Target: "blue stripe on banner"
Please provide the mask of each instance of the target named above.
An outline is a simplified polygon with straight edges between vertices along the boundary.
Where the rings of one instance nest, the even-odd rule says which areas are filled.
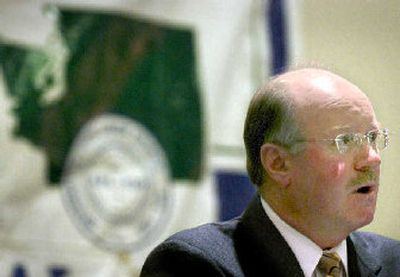
[[[229,171],[219,171],[215,173],[215,177],[218,189],[219,205],[220,205],[219,214],[219,220],[228,220],[233,218],[241,214],[249,202],[254,196],[255,192],[255,187],[250,181],[246,173]]]
[[[270,33],[271,53],[271,58],[272,62],[271,66],[271,70],[272,76],[281,73],[285,68],[287,64],[287,53],[286,28],[284,10],[284,0],[270,0],[266,8],[266,12],[267,30],[269,29]]]
[[[249,202],[253,197],[255,193],[255,187],[250,181],[246,173],[242,172],[224,170],[215,173],[216,182],[218,189],[219,205],[220,203],[219,216],[219,220],[228,220],[241,214]],[[285,0],[269,0],[266,9],[266,19],[267,29],[270,33],[270,54],[272,63],[271,64],[271,75],[275,75],[281,73],[286,67],[288,57],[287,50],[286,24],[285,19],[284,8]]]

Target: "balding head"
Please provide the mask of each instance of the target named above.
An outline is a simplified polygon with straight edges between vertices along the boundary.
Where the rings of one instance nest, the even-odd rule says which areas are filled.
[[[327,70],[310,68],[303,69],[288,72],[279,76],[273,81],[277,86],[284,87],[287,95],[291,99],[295,109],[294,109],[296,121],[299,127],[304,133],[309,129],[316,127],[321,127],[322,125],[329,126],[333,128],[342,128],[351,123],[338,120],[340,115],[344,113],[348,114],[359,115],[362,110],[369,110],[371,116],[375,116],[372,106],[367,96],[355,85],[342,77]]]
[[[304,69],[296,70],[285,73],[276,77],[276,78],[270,82],[275,86],[285,87],[288,95],[295,101],[296,105],[300,107],[312,105],[314,106],[326,103],[326,101],[333,101],[343,99],[348,99],[352,100],[356,98],[353,97],[362,98],[368,101],[368,100],[364,93],[356,86],[344,78],[329,71],[321,69],[306,68]]]

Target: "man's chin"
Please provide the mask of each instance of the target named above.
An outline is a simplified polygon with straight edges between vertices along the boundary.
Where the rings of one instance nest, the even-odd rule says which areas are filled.
[[[364,227],[368,225],[373,221],[375,212],[375,209],[372,210],[374,211],[367,211],[359,215],[354,221],[354,227],[352,228],[353,230],[354,231],[360,228]]]

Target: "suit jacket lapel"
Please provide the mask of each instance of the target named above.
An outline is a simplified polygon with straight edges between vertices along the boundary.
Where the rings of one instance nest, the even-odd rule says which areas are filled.
[[[353,244],[350,238],[347,238],[346,243],[347,241],[347,245],[348,265],[348,270],[349,276],[353,277],[362,277],[358,264],[357,255]]]
[[[234,241],[240,263],[246,276],[271,276],[304,277],[302,270],[294,254],[284,239],[265,213],[262,207],[259,197],[256,197],[249,206],[243,215],[234,234]]]

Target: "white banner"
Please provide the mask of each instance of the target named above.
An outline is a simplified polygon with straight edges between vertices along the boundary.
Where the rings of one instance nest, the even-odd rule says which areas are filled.
[[[99,248],[74,225],[63,203],[60,187],[49,187],[45,177],[46,156],[40,148],[13,133],[18,122],[13,112],[16,103],[10,95],[4,77],[0,78],[0,169],[2,176],[0,182],[0,276],[138,276],[141,266],[150,250],[169,235],[179,230],[217,219],[219,210],[213,173],[221,169],[235,170],[244,173],[244,153],[242,144],[242,129],[248,102],[255,88],[269,75],[268,33],[265,16],[268,1],[258,0],[213,0],[195,1],[191,0],[125,1],[39,1],[1,0],[0,5],[0,42],[38,49],[48,47],[49,38],[56,28],[56,19],[47,13],[49,3],[82,11],[110,13],[139,18],[192,30],[195,38],[197,73],[203,106],[204,140],[204,161],[203,172],[199,184],[195,185],[190,181],[176,180],[169,186],[173,198],[169,223],[155,238],[139,251],[116,253]],[[288,36],[292,35],[294,29],[289,27]],[[296,23],[291,20],[290,27]],[[291,44],[289,50],[294,51]]]

